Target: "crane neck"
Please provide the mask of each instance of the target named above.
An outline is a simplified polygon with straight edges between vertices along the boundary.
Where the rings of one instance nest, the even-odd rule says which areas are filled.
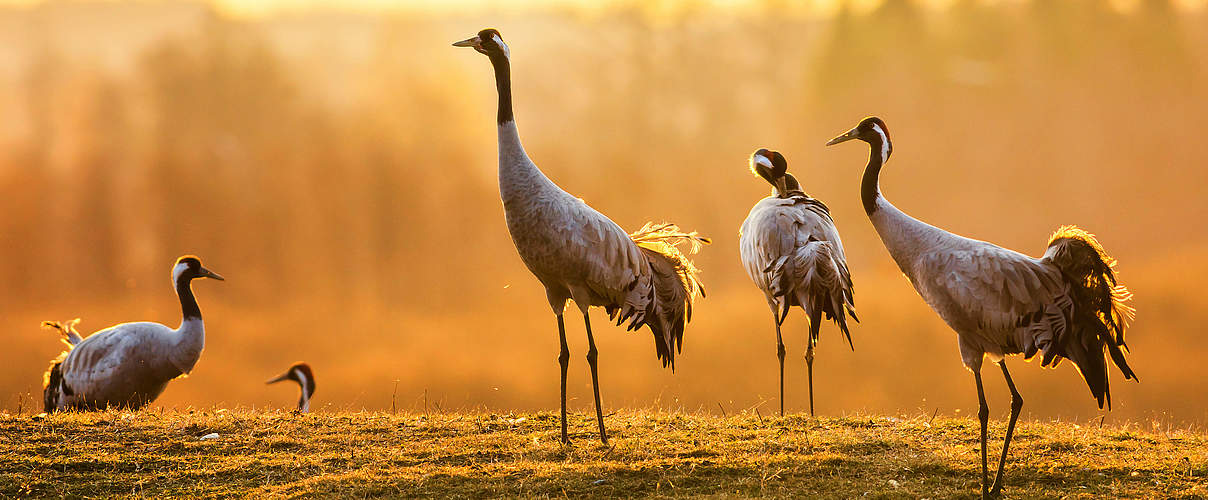
[[[309,397],[306,388],[302,386],[302,388],[298,405],[298,411],[301,413],[307,413],[309,410]]]
[[[191,289],[191,277],[182,275],[177,281],[176,286],[176,292],[180,301],[182,310],[182,322],[186,323],[192,320],[201,320],[201,313],[197,302]]]
[[[877,211],[877,199],[883,199],[879,185],[879,177],[883,164],[887,161],[891,147],[889,143],[882,138],[876,137],[868,141],[870,146],[870,155],[862,177],[861,190],[861,200],[866,214],[870,216]]]
[[[501,195],[506,211],[516,206],[532,200],[537,192],[559,190],[539,169],[528,156],[521,142],[512,109],[512,97],[510,75],[510,63],[508,57],[502,54],[490,55],[495,74],[499,99],[497,120],[498,132],[499,178]]]
[[[498,95],[498,106],[497,123],[501,125],[507,122],[514,121],[512,106],[512,99],[510,75],[510,62],[508,56],[501,54],[491,54],[490,59],[494,70]]]
[[[175,347],[169,354],[169,358],[172,363],[181,373],[188,374],[199,359],[205,343],[205,335],[204,326],[198,305],[191,289],[191,277],[180,276],[176,284],[176,291],[182,307],[182,322],[177,331],[178,335]]]

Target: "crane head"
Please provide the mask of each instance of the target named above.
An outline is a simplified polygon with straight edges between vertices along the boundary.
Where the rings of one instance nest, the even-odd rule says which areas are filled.
[[[749,167],[753,173],[764,179],[775,187],[779,196],[783,196],[787,192],[785,176],[787,172],[787,162],[784,156],[780,152],[762,148],[753,153],[749,161]]]
[[[887,161],[892,151],[892,146],[888,133],[888,129],[883,120],[875,116],[870,116],[861,120],[857,126],[827,142],[827,146],[841,143],[854,139],[858,139],[870,144],[875,149],[880,149],[882,163]]]
[[[501,56],[507,59],[510,55],[509,50],[498,31],[492,28],[482,29],[476,36],[451,44],[456,47],[472,47],[477,51],[490,57],[494,57]]]
[[[294,364],[284,373],[272,379],[266,381],[266,384],[272,384],[286,380],[291,380],[297,382],[306,393],[308,398],[312,396],[315,390],[315,379],[309,364],[302,362]]]
[[[197,278],[209,278],[224,281],[224,278],[220,275],[207,269],[201,265],[200,259],[192,255],[187,255],[178,258],[173,271],[173,283],[179,283],[183,280],[190,281]]]

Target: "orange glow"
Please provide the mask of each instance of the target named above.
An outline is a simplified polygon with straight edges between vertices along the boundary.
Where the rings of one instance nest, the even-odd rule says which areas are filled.
[[[955,335],[919,299],[882,246],[859,204],[859,179],[869,151],[857,147],[825,148],[822,143],[871,113],[884,118],[896,143],[881,180],[887,199],[931,224],[1038,256],[1054,228],[1073,223],[1098,235],[1136,299],[1128,356],[1143,384],[1112,380],[1113,419],[1205,423],[1208,401],[1184,394],[1189,382],[1207,377],[1208,337],[1198,331],[1208,320],[1208,241],[1202,137],[1208,126],[1208,29],[1206,0],[1085,2],[1006,0],[865,0],[658,2],[618,1],[353,0],[334,10],[319,0],[225,0],[212,3],[6,0],[0,10],[0,324],[8,352],[0,378],[0,408],[31,407],[47,362],[62,349],[40,321],[79,317],[82,334],[124,321],[180,322],[168,272],[177,255],[198,254],[228,281],[196,289],[207,329],[207,347],[192,376],[172,383],[157,404],[293,407],[296,392],[264,388],[263,381],[294,361],[307,361],[322,380],[311,409],[387,408],[395,389],[400,408],[438,400],[447,408],[557,409],[557,329],[542,289],[517,256],[504,223],[497,182],[496,93],[491,64],[478,53],[448,46],[490,25],[499,29],[511,49],[517,123],[529,154],[550,178],[631,232],[647,221],[673,221],[714,241],[692,257],[709,294],[695,303],[674,376],[661,370],[646,334],[631,335],[594,315],[605,406],[704,409],[775,404],[775,335],[765,299],[744,274],[737,255],[737,228],[770,186],[749,174],[748,156],[760,146],[781,151],[805,191],[827,203],[842,234],[862,323],[853,326],[854,353],[829,324],[818,347],[819,414],[977,410],[971,378],[960,364]],[[1028,401],[1025,418],[1091,418],[1096,407],[1074,370],[1014,362],[1015,378]],[[785,328],[789,411],[805,408],[805,319],[793,312]],[[573,409],[592,405],[582,323],[567,316]],[[1005,410],[1005,388],[987,384],[997,411]]]

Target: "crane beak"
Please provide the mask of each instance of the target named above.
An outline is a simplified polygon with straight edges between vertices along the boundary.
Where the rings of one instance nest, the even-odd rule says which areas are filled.
[[[480,48],[481,44],[481,39],[477,36],[471,38],[453,43],[452,45],[456,47],[469,47]]]
[[[830,140],[826,144],[826,146],[830,146],[858,138],[856,127],[847,132]]]
[[[202,277],[209,278],[221,281],[225,281],[225,279],[220,275],[203,267],[199,270],[199,276]]]
[[[289,379],[293,371],[287,371],[279,376],[272,379],[266,381],[266,385],[275,383]]]

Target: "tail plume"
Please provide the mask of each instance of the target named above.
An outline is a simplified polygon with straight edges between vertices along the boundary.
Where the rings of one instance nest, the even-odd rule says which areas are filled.
[[[69,351],[64,351],[59,356],[52,360],[43,378],[44,400],[44,412],[48,413],[56,411],[59,406],[59,398],[61,397],[60,388],[63,379],[61,369],[61,365]]]
[[[1107,362],[1104,350],[1126,379],[1138,379],[1127,363],[1126,354],[1128,348],[1124,338],[1125,331],[1135,316],[1135,309],[1128,304],[1134,295],[1117,279],[1115,271],[1116,260],[1110,257],[1092,234],[1075,226],[1067,225],[1059,228],[1050,238],[1045,257],[1060,269],[1070,286],[1070,296],[1074,304],[1068,330],[1060,339],[1060,355],[1068,358],[1076,364],[1101,408],[1106,404],[1110,410],[1111,404]],[[1052,356],[1046,355],[1046,361]]]
[[[698,277],[699,271],[679,247],[683,242],[688,244],[688,254],[695,254],[703,244],[709,244],[710,240],[692,232],[681,231],[676,225],[667,223],[657,224],[648,222],[643,228],[629,235],[646,259],[652,272],[652,295],[641,321],[631,322],[627,329],[635,330],[644,324],[650,327],[654,337],[657,355],[664,367],[670,366],[674,371],[674,355],[681,351],[684,327],[691,320],[693,303],[697,295],[704,296],[705,290]],[[618,324],[626,319],[621,318]]]
[[[781,299],[782,308],[776,320],[782,323],[793,305],[800,305],[811,319],[811,342],[816,344],[819,324],[824,312],[826,319],[835,321],[847,339],[850,348],[854,349],[846,316],[850,314],[853,320],[859,321],[854,308],[854,287],[846,265],[831,243],[818,240],[813,240],[798,249],[795,254],[783,256],[769,265],[764,272],[769,274],[772,295]]]
[[[43,321],[41,327],[49,329],[57,329],[63,338],[59,339],[70,348],[80,343],[83,339],[76,330],[75,326],[81,322],[81,318],[76,318],[65,322],[51,321]]]

